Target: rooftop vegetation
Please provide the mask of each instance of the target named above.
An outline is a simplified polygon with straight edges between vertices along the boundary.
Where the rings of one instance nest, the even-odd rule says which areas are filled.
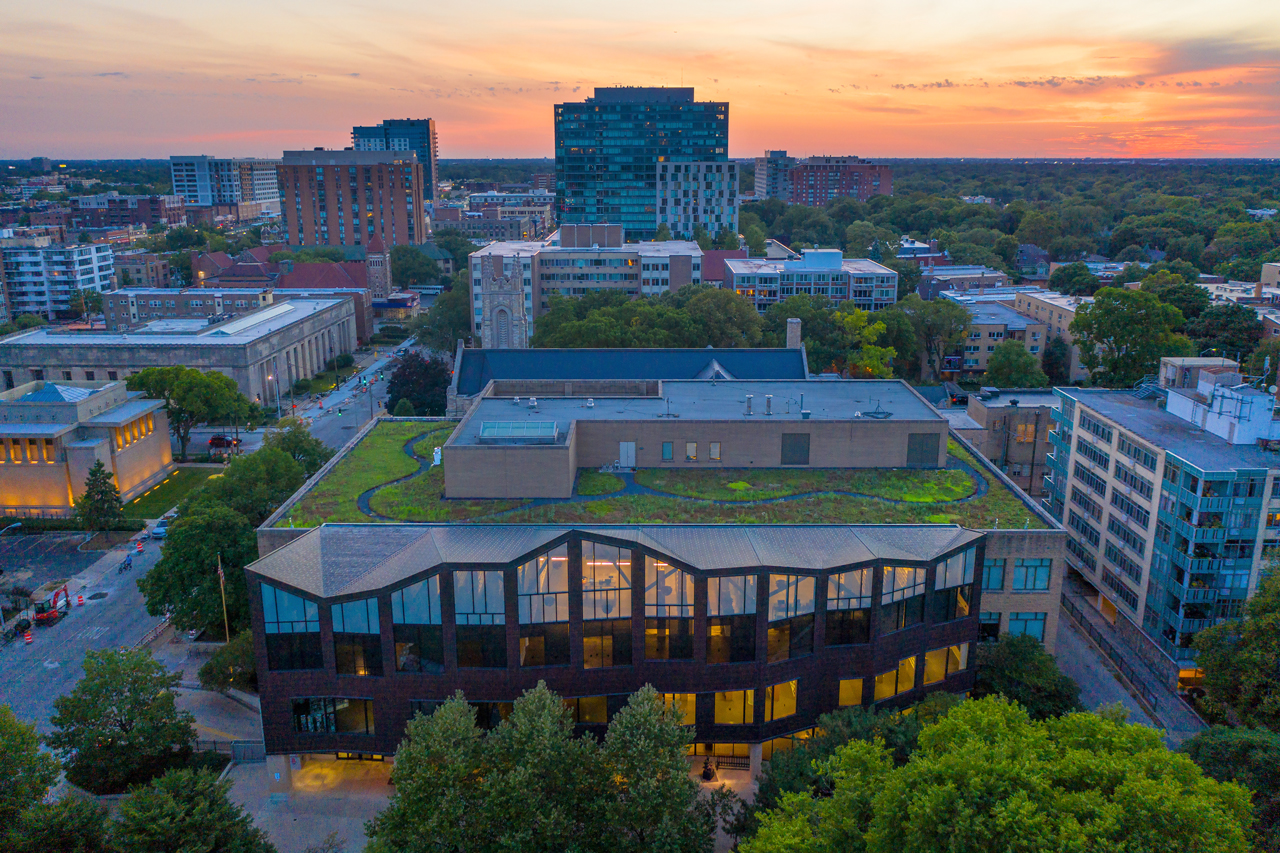
[[[453,423],[396,421],[379,424],[281,519],[279,526],[311,526],[325,522],[452,522],[580,524],[647,523],[801,524],[812,523],[882,524],[958,524],[973,528],[1045,526],[1018,497],[953,441],[949,446],[950,457],[966,466],[937,470],[883,469],[643,469],[630,476],[580,469],[574,497],[568,500],[476,499],[444,499],[444,468],[430,465],[433,448],[444,444],[454,427]]]

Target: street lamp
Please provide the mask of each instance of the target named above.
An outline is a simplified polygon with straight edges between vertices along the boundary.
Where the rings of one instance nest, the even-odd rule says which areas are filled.
[[[279,420],[281,416],[280,407],[280,396],[278,379],[275,383],[277,402],[277,419]],[[273,380],[274,376],[269,372],[266,377],[269,382]]]

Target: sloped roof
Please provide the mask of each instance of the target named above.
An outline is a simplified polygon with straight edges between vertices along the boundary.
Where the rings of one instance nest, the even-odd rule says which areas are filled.
[[[339,288],[367,288],[367,279],[364,262],[295,263],[291,272],[281,274],[276,282],[276,286],[282,288],[316,288],[320,289]]]
[[[318,597],[329,598],[377,592],[441,565],[503,566],[528,557],[571,530],[640,544],[694,570],[769,569],[826,570],[878,560],[931,561],[950,551],[979,540],[982,533],[951,525],[912,526],[794,525],[785,526],[663,525],[568,527],[529,525],[340,524],[319,526],[248,566],[254,573]]]
[[[464,349],[458,371],[458,395],[475,396],[493,379],[541,379],[564,380],[587,379],[660,380],[708,378],[717,367],[720,375],[741,380],[802,380],[807,378],[802,350],[796,349],[706,349]]]
[[[16,402],[38,403],[43,402],[79,402],[98,392],[99,388],[87,388],[63,385],[46,382],[41,388],[24,394]]]

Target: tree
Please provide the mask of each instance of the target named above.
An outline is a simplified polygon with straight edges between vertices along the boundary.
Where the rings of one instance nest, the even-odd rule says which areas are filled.
[[[102,460],[97,460],[89,472],[85,482],[85,490],[75,503],[76,517],[86,531],[104,531],[112,529],[124,521],[125,517],[119,492],[116,486],[114,474],[106,470]]]
[[[122,269],[120,273],[119,286],[122,289],[132,287],[135,283],[131,275],[127,269]]]
[[[1060,671],[1054,659],[1033,636],[1004,634],[997,642],[978,644],[976,654],[978,677],[971,695],[975,698],[997,694],[1022,705],[1033,720],[1042,720],[1084,709],[1079,700],[1080,687],[1071,678]]]
[[[1020,244],[1033,244],[1039,246],[1049,246],[1058,236],[1060,232],[1056,217],[1052,214],[1047,215],[1038,211],[1030,211],[1022,219],[1014,235]]]
[[[191,430],[195,425],[214,420],[246,415],[251,404],[239,391],[235,381],[223,374],[215,372],[204,373],[194,368],[176,366],[170,367],[147,368],[128,377],[127,383],[129,390],[142,391],[150,398],[164,400],[170,428],[180,445],[180,455],[185,458]]]
[[[257,684],[256,667],[252,632],[247,629],[236,634],[233,638],[218,649],[199,669],[198,675],[202,688],[224,692],[233,687],[242,690],[256,691]]]
[[[1060,266],[1052,272],[1048,281],[1048,287],[1065,295],[1093,295],[1097,290],[1100,284],[1100,280],[1090,272],[1089,268],[1082,262],[1075,262]]]
[[[670,229],[666,223],[660,223],[655,232],[654,241],[659,242],[668,241],[672,240],[672,234]]]
[[[1042,357],[1042,368],[1045,373],[1048,384],[1052,386],[1066,385],[1070,383],[1072,354],[1070,345],[1059,335],[1055,335],[1046,342]]]
[[[1069,328],[1080,351],[1081,363],[1094,373],[1094,382],[1109,387],[1130,387],[1147,374],[1154,373],[1162,356],[1192,354],[1192,344],[1188,339],[1173,332],[1184,322],[1180,311],[1176,307],[1163,305],[1153,294],[1119,288],[1103,288],[1097,291],[1094,303],[1080,305]]]
[[[38,803],[27,810],[13,823],[6,823],[10,828],[5,844],[8,853],[104,853],[117,853],[118,849],[112,842],[107,809],[95,802],[72,796],[68,796],[51,804]]]
[[[401,399],[407,399],[415,411],[427,416],[441,416],[445,413],[451,370],[448,363],[438,357],[424,358],[414,351],[405,355],[388,383],[388,405],[393,411]]]
[[[468,260],[470,255],[480,248],[458,229],[442,228],[434,232],[432,239],[439,247],[453,256],[455,273],[460,272],[465,273],[469,268]]]
[[[895,305],[877,312],[876,319],[885,326],[885,330],[878,339],[877,343],[895,350],[893,366],[895,375],[905,379],[912,372],[918,371],[919,357],[914,325],[909,317]]]
[[[145,650],[124,650],[86,651],[83,676],[71,693],[56,698],[50,722],[54,730],[45,740],[59,755],[70,781],[97,794],[116,793],[133,783],[144,782],[173,765],[187,762],[194,741],[193,716],[176,708],[174,693],[181,675],[170,673]]]
[[[464,271],[454,277],[452,286],[438,295],[426,313],[414,319],[411,328],[419,343],[436,352],[453,353],[459,340],[469,338],[473,333],[473,325],[470,288],[467,278],[468,274]]]
[[[1274,732],[1260,729],[1213,726],[1182,743],[1179,750],[1190,757],[1207,776],[1221,782],[1236,782],[1252,791],[1255,819],[1254,828],[1261,840],[1255,849],[1270,851],[1280,850],[1280,736]]]
[[[1277,370],[1280,366],[1280,338],[1269,337],[1262,341],[1252,352],[1246,362],[1246,369],[1249,375],[1262,377],[1262,383],[1264,387],[1276,384]]]
[[[1048,385],[1048,379],[1041,367],[1038,359],[1027,350],[1022,342],[1009,339],[998,345],[988,359],[988,363],[984,378],[984,384],[1002,388],[1039,388]]]
[[[172,624],[179,630],[204,629],[220,633],[223,627],[222,593],[217,573],[220,558],[225,581],[227,617],[233,633],[248,626],[249,618],[247,585],[241,569],[258,557],[254,528],[244,516],[222,504],[206,502],[195,504],[172,524],[159,562],[137,581],[152,616],[170,613]]]
[[[1280,573],[1273,558],[1264,572],[1255,595],[1245,603],[1245,618],[1215,625],[1198,632],[1193,640],[1198,666],[1204,670],[1204,687],[1208,693],[1206,701],[1212,707],[1223,709],[1244,725],[1280,731]]]
[[[254,453],[234,458],[223,471],[222,476],[209,479],[183,502],[182,508],[184,515],[201,506],[222,505],[240,514],[254,527],[261,525],[285,500],[302,486],[306,479],[302,466],[284,449],[265,446]]]
[[[297,418],[284,418],[277,424],[277,428],[266,435],[261,449],[278,450],[283,451],[291,457],[301,466],[304,479],[311,477],[334,455],[334,451],[317,438],[311,435],[305,425]]]
[[[967,308],[949,300],[941,299],[925,301],[915,294],[910,294],[896,306],[910,319],[916,335],[917,347],[921,357],[921,379],[936,378],[941,368],[943,356],[949,353],[963,342],[973,316]]]
[[[721,228],[717,235],[713,248],[721,250],[737,250],[739,247],[739,239],[737,234],[726,226]]]
[[[0,754],[5,758],[0,763],[0,832],[14,823],[20,814],[39,803],[58,776],[58,764],[50,755],[40,752],[39,739],[34,726],[25,724],[18,720],[9,705],[0,705]]]
[[[433,284],[438,281],[441,275],[439,267],[434,260],[422,252],[417,246],[403,244],[392,247],[390,255],[391,275],[393,285],[398,289],[408,289],[415,285]]]
[[[392,413],[396,417],[415,417],[413,405],[407,397],[402,397],[396,404]]]
[[[275,849],[264,832],[255,826],[250,816],[229,797],[230,781],[220,781],[209,771],[184,769],[172,771],[131,793],[121,804],[115,834],[117,843],[125,850],[146,851],[207,851],[211,853],[274,853]]]
[[[1187,283],[1180,275],[1171,273],[1167,270],[1161,270],[1142,279],[1141,290],[1154,294],[1162,303],[1175,306],[1180,310],[1187,321],[1191,321],[1199,317],[1202,312],[1209,307],[1211,300],[1208,291],[1192,283]]]
[[[744,237],[748,250],[749,257],[762,257],[766,254],[767,248],[767,234],[763,227],[755,225],[744,228]]]
[[[740,847],[743,853],[830,853],[853,850],[874,853],[978,853],[990,850],[1025,851],[1092,850],[1173,853],[1188,850],[1247,853],[1250,816],[1249,793],[1239,786],[1206,778],[1186,756],[1168,752],[1158,731],[1083,712],[1044,721],[1032,721],[1024,709],[994,696],[964,702],[922,731],[912,761],[895,768],[882,744],[854,741],[839,749],[822,769],[835,780],[831,796],[816,799],[804,794],[786,794],[779,808],[763,816],[759,833]]]
[[[1263,324],[1252,307],[1233,302],[1228,302],[1208,307],[1193,320],[1188,320],[1184,328],[1185,334],[1194,340],[1198,351],[1213,349],[1221,356],[1236,359],[1243,363],[1262,338]]]

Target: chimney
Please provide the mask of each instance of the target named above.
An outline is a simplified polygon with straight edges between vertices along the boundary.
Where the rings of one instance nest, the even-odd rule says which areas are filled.
[[[938,250],[938,239],[930,239],[929,243],[930,251],[936,253]]]
[[[801,320],[798,318],[790,318],[787,320],[786,341],[786,348],[791,349],[797,349],[801,348]]]
[[[1263,284],[1260,280],[1255,286],[1254,295],[1255,299],[1261,300],[1263,297]]]

